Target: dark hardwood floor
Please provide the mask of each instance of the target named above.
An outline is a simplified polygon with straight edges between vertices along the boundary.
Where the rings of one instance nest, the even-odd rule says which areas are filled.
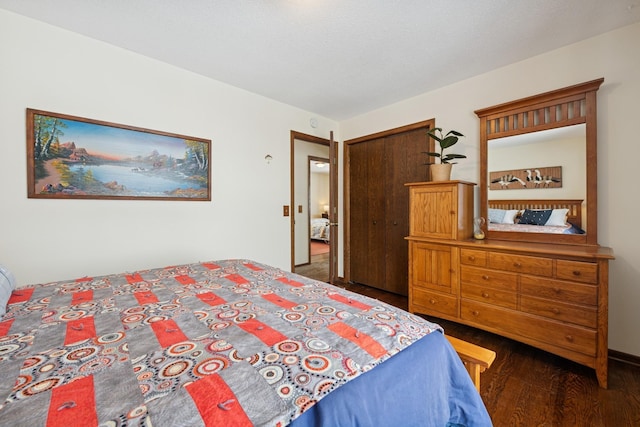
[[[495,426],[566,426],[613,427],[640,426],[640,367],[614,360],[609,361],[609,389],[600,389],[593,370],[543,351],[494,334],[434,317],[422,316],[441,325],[447,334],[493,350],[497,353],[496,361],[481,377],[481,395]],[[372,297],[406,310],[408,298],[361,285],[341,285],[347,289]]]

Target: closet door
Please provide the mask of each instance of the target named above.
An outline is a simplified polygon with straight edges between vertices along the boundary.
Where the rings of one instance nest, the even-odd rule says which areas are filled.
[[[385,143],[386,165],[385,178],[385,201],[386,223],[385,252],[385,289],[391,292],[407,295],[408,291],[408,244],[404,237],[409,236],[409,191],[404,183],[427,181],[427,156],[422,153],[428,151],[427,135],[425,129],[418,129],[393,135],[387,137]]]
[[[381,138],[363,143],[353,144],[350,148],[350,222],[351,226],[350,255],[350,263],[351,281],[379,288],[385,288],[385,181],[384,177],[385,163],[385,138]]]
[[[347,280],[404,295],[408,295],[408,245],[405,239],[409,234],[409,191],[405,183],[426,181],[428,174],[427,159],[424,152],[434,151],[426,131],[433,126],[433,121],[426,121],[346,141],[347,156],[348,210],[347,250],[345,254],[348,267]]]

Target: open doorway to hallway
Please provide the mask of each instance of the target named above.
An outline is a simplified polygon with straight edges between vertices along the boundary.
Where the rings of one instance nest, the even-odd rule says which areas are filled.
[[[292,132],[291,156],[292,214],[291,241],[292,245],[292,271],[310,278],[326,282],[330,282],[332,256],[331,247],[333,243],[332,234],[335,228],[330,221],[331,197],[331,175],[336,172],[331,166],[330,141],[308,135]]]
[[[303,226],[299,228],[300,233],[308,237],[309,248],[307,262],[299,262],[303,259],[296,259],[295,272],[314,279],[329,282],[329,270],[331,231],[329,219],[330,181],[330,165],[328,157],[308,156],[308,186],[307,193],[308,197],[306,209],[301,209],[309,214],[305,221],[296,221],[296,225],[308,223],[308,234]],[[296,251],[297,255],[305,251]]]

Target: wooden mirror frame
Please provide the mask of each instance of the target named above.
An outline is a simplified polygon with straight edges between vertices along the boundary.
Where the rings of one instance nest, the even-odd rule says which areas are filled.
[[[483,227],[486,237],[491,239],[570,244],[597,245],[597,130],[596,93],[605,78],[601,78],[591,81],[474,111],[480,120],[480,216],[488,219],[488,140],[579,124],[586,123],[586,218],[587,230],[586,234],[554,234],[498,231],[489,231],[486,222]]]

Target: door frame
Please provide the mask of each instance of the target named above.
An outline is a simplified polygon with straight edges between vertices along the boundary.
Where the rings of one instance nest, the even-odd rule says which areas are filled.
[[[329,282],[334,284],[337,274],[337,240],[334,236],[338,236],[337,229],[338,222],[337,207],[338,174],[337,165],[337,144],[333,139],[333,131],[330,132],[330,139],[327,139],[291,130],[290,133],[290,205],[294,210],[295,206],[295,141],[300,140],[306,142],[324,145],[329,148],[330,175],[329,219],[331,226],[331,237],[329,241],[330,249],[329,274]],[[290,258],[291,271],[295,271],[295,213],[292,209],[290,216],[290,243],[291,247]]]

